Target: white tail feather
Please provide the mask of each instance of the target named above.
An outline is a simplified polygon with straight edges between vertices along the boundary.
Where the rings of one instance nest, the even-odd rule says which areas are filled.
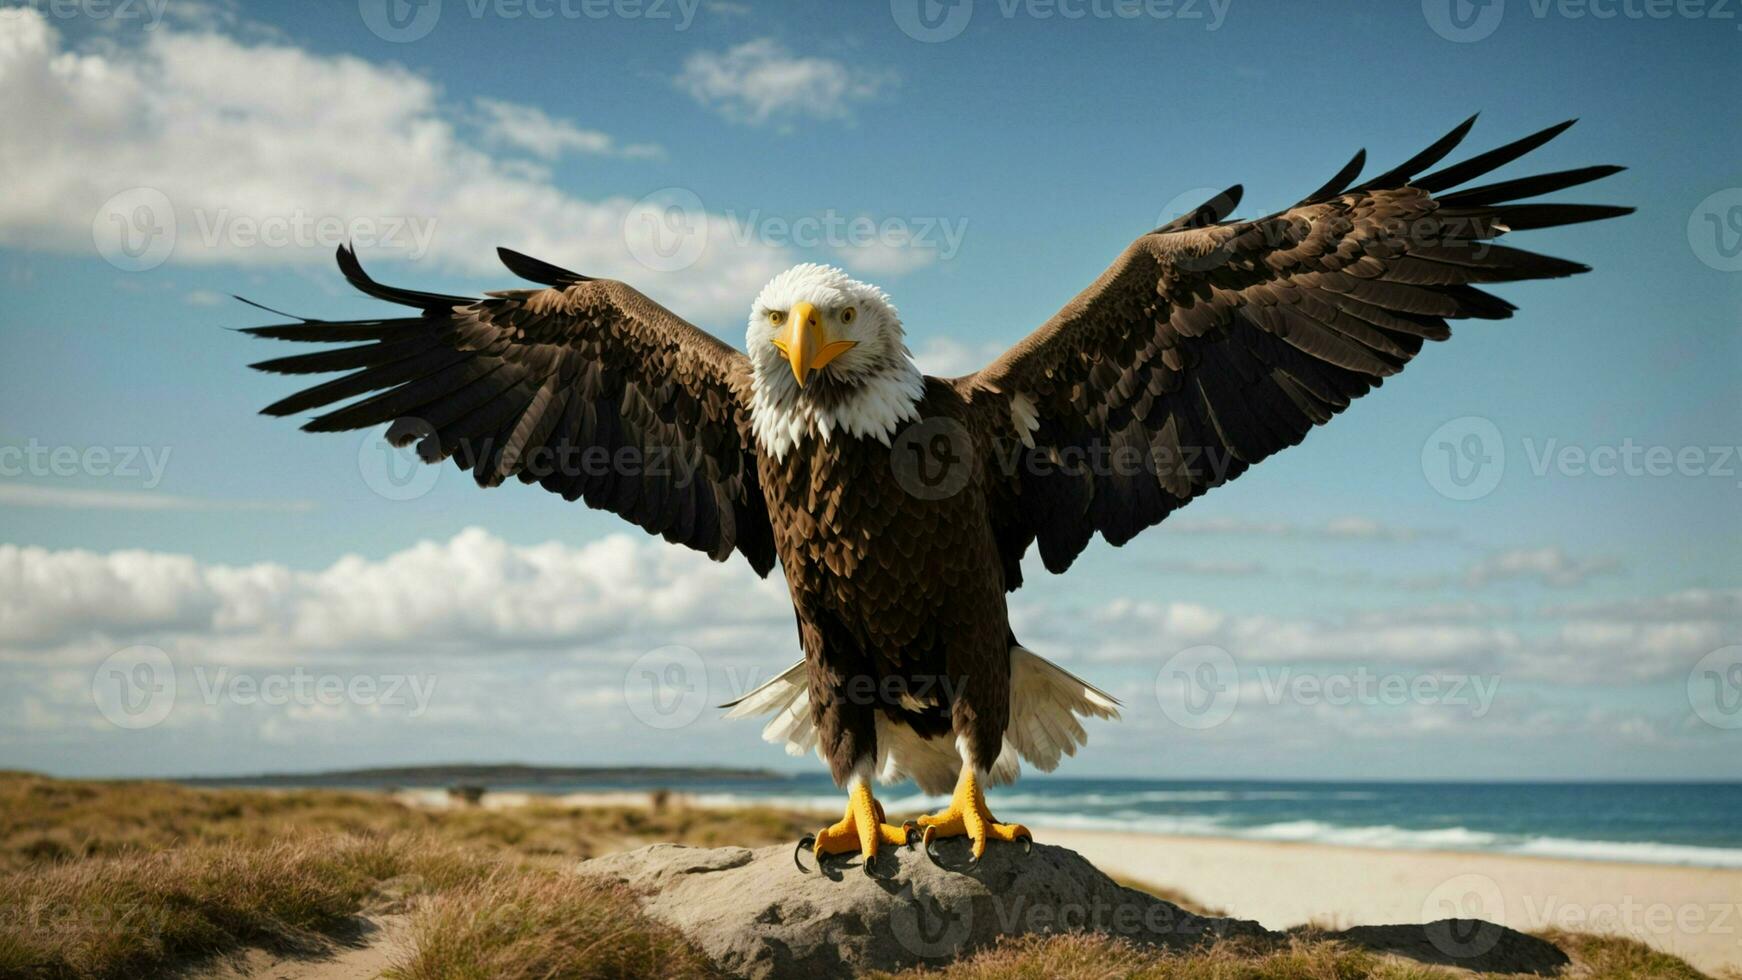
[[[993,785],[1013,783],[1020,771],[1019,759],[1046,773],[1054,770],[1063,756],[1072,756],[1088,737],[1077,716],[1117,720],[1119,701],[1061,667],[1019,646],[1011,647],[1011,713],[1002,749],[987,775]],[[923,793],[934,795],[951,792],[962,760],[953,737],[922,738],[905,725],[893,724],[880,714],[877,721],[877,779],[887,784],[912,778]],[[727,719],[773,714],[761,733],[766,742],[783,745],[789,755],[800,756],[814,750],[821,754],[809,709],[805,664],[802,660],[748,694],[721,707],[730,708]]]

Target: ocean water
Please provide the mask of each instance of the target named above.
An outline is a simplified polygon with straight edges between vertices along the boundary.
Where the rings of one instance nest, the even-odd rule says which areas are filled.
[[[1742,868],[1742,783],[1671,784],[1667,783],[1377,783],[1178,781],[1026,777],[1014,786],[991,790],[990,803],[1000,819],[1039,825],[1388,848],[1480,851],[1551,857]],[[841,807],[842,796],[824,774],[809,774],[787,778],[701,782],[671,787],[713,803],[764,803],[830,810]],[[883,788],[879,795],[890,812],[935,809],[945,801],[916,794],[910,785]],[[590,784],[583,789],[644,787]]]

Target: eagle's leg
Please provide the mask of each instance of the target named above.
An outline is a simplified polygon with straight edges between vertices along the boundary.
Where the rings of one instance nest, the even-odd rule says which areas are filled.
[[[964,763],[951,803],[945,811],[919,817],[916,824],[923,829],[922,841],[928,852],[931,841],[936,837],[967,836],[971,839],[973,860],[978,861],[983,854],[989,840],[1032,843],[1032,834],[1021,824],[1004,824],[996,822],[987,806],[983,788],[984,774],[977,772],[972,764]]]
[[[856,776],[849,786],[847,806],[842,819],[834,824],[819,830],[814,836],[813,851],[819,862],[824,855],[857,852],[862,855],[867,875],[880,846],[885,844],[899,846],[911,842],[906,828],[886,823],[882,806],[873,797],[867,780]]]

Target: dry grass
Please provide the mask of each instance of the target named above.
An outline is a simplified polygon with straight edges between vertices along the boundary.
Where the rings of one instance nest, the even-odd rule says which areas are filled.
[[[616,965],[659,962],[685,977],[695,954],[621,901],[565,879],[555,871],[581,858],[658,841],[711,845],[772,843],[794,839],[818,819],[765,809],[717,811],[623,807],[576,808],[543,801],[518,809],[423,810],[378,794],[331,791],[206,790],[152,782],[71,782],[18,773],[0,773],[0,978],[132,978],[167,966],[248,947],[315,955],[356,929],[358,913],[410,897],[417,955],[405,976],[506,976],[491,957],[501,954],[537,963],[535,935],[549,936],[551,957],[589,921],[618,922],[620,929],[569,950],[551,976],[575,975],[576,956],[596,958],[596,976],[637,975]],[[494,900],[517,896],[525,925],[518,933],[499,916],[496,929],[477,932],[455,927]],[[449,973],[434,966],[459,951],[437,940],[449,935],[470,935],[474,945]],[[603,918],[579,915],[581,907],[598,908]],[[484,963],[475,974],[457,968]]]
[[[383,882],[414,880],[418,889],[440,891],[482,880],[490,870],[484,862],[456,847],[420,838],[355,835],[304,835],[271,844],[198,844],[174,850],[53,863],[0,876],[0,909],[8,910],[0,926],[0,976],[59,977],[133,977],[186,960],[246,946],[310,953],[325,950],[329,939],[347,931]]]
[[[1458,975],[1453,972],[1396,961],[1335,942],[1293,939],[1285,943],[1258,945],[1229,942],[1191,952],[1167,953],[1137,947],[1118,939],[1082,934],[1012,940],[938,970],[873,975],[889,980],[1139,980],[1354,980],[1361,977],[1385,980],[1448,980]]]
[[[1679,958],[1632,939],[1556,930],[1534,933],[1559,947],[1574,960],[1574,967],[1565,975],[1580,980],[1630,980],[1634,978],[1652,978],[1656,980],[1702,980],[1706,976]]]
[[[203,843],[265,844],[291,834],[425,834],[471,847],[526,856],[576,859],[660,841],[709,846],[734,843],[750,846],[792,840],[816,825],[819,818],[763,808],[703,811],[674,806],[656,813],[645,807],[567,807],[554,802],[536,802],[523,808],[432,810],[411,806],[377,793],[314,790],[195,789],[158,782],[73,782],[20,773],[0,773],[0,871],[33,867],[55,861],[104,857]]]
[[[1169,953],[1140,948],[1118,939],[1079,934],[1066,936],[1017,938],[942,968],[872,975],[887,980],[1356,980],[1455,980],[1477,976],[1462,970],[1423,965],[1364,950],[1333,940],[1296,935],[1274,945],[1232,941],[1193,951]],[[1567,952],[1574,962],[1560,974],[1564,980],[1704,980],[1705,976],[1678,958],[1630,939],[1561,932],[1540,934]],[[1483,980],[1543,980],[1533,975],[1488,975]]]
[[[536,870],[496,873],[474,887],[440,894],[422,906],[409,929],[408,955],[387,974],[395,980],[538,980],[555,977],[623,978],[664,977],[682,980],[717,976],[708,959],[674,930],[643,917],[632,894],[568,876]]]

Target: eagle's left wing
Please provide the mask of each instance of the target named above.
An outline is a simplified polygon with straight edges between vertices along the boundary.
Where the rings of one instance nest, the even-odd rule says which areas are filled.
[[[1621,167],[1588,167],[1443,193],[1543,145],[1571,123],[1559,125],[1425,176],[1415,176],[1443,158],[1468,132],[1474,117],[1409,161],[1356,187],[1344,189],[1362,170],[1362,153],[1317,192],[1286,211],[1253,220],[1221,223],[1239,199],[1237,186],[1200,209],[1136,240],[1102,276],[1045,324],[981,372],[953,381],[965,399],[980,406],[989,429],[1023,440],[1018,452],[993,454],[995,515],[1008,588],[1020,583],[1020,557],[1036,540],[1048,570],[1065,570],[1096,532],[1120,545],[1186,503],[1302,437],[1403,367],[1427,341],[1449,337],[1448,318],[1507,318],[1515,307],[1471,284],[1557,277],[1587,271],[1583,265],[1491,243],[1505,231],[1550,227],[1630,213],[1631,207],[1514,202],[1607,176]]]
[[[550,288],[502,291],[481,300],[394,288],[370,279],[350,249],[340,247],[337,260],[350,283],[373,297],[416,309],[418,315],[343,322],[313,320],[247,329],[253,335],[294,341],[357,342],[350,346],[276,358],[252,366],[276,374],[350,372],[280,400],[262,411],[280,416],[327,408],[302,427],[311,432],[347,431],[391,423],[386,439],[398,447],[415,443],[427,463],[451,458],[486,488],[513,478],[618,514],[644,529],[724,561],[736,550],[763,576],[776,563],[771,525],[758,481],[749,423],[749,362],[743,355],[621,282],[584,277],[511,251],[498,250],[510,270]]]

